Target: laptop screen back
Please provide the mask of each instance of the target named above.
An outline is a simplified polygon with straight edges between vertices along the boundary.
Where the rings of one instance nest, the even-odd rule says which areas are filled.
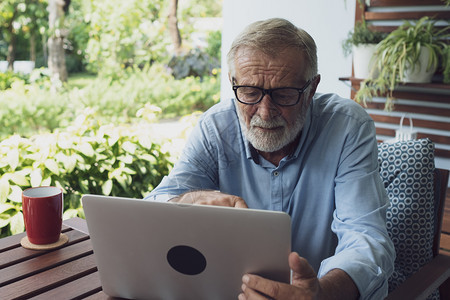
[[[291,234],[289,214],[278,212],[210,206],[152,202],[125,198],[85,195],[82,201],[103,289],[109,296],[138,299],[236,299],[241,290],[241,278],[246,273],[256,274],[275,280],[289,283],[290,273],[288,262]]]

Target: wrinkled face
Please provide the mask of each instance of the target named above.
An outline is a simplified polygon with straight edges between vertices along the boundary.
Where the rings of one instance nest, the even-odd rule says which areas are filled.
[[[287,107],[279,106],[272,102],[269,95],[265,95],[260,103],[253,105],[248,105],[237,102],[239,119],[245,136],[255,149],[265,152],[275,152],[287,146],[297,138],[303,127],[309,105],[319,80],[317,77],[305,91],[296,105]],[[233,84],[255,86],[267,89],[286,87],[302,88],[311,78],[307,78],[307,66],[304,56],[295,49],[284,49],[275,57],[270,57],[257,50],[249,48],[239,48],[236,54],[235,63],[235,75]]]

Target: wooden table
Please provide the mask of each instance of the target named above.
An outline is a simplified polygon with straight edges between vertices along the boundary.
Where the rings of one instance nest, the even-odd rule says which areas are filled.
[[[55,250],[40,251],[25,249],[20,245],[20,241],[27,234],[23,233],[0,239],[0,299],[98,299],[110,299],[102,290],[101,285],[85,220],[78,218],[73,218],[63,222],[62,232],[68,236],[70,242]]]

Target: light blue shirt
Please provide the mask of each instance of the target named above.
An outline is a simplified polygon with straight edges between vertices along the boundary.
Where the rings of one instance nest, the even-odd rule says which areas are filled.
[[[377,144],[373,121],[359,104],[332,94],[316,94],[310,106],[298,146],[293,154],[282,159],[277,167],[258,155],[245,139],[241,130],[234,101],[226,100],[216,105],[203,114],[188,140],[180,160],[171,172],[145,199],[164,201],[191,190],[210,189],[242,197],[250,208],[288,212],[292,221],[292,250],[305,257],[318,273],[319,278],[334,268],[345,270],[352,278],[359,289],[362,298],[383,299],[387,293],[387,280],[393,270],[395,252],[385,226],[388,200],[380,178],[377,160]]]

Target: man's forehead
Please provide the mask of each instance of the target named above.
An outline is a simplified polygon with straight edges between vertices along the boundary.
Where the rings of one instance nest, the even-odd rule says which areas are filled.
[[[270,58],[275,59],[286,57],[286,55],[293,57],[297,57],[299,59],[304,59],[305,55],[304,50],[300,49],[296,47],[282,46],[272,47],[264,49],[260,49],[248,46],[242,46],[237,49],[236,53],[235,58],[251,56],[257,56]]]
[[[294,79],[290,76],[299,77],[304,77],[301,75],[306,75],[306,60],[304,59],[304,55],[300,54],[297,49],[282,49],[280,52],[273,56],[267,54],[259,50],[247,47],[240,50],[236,53],[235,62],[236,77],[244,74],[248,76],[256,75],[277,76],[281,79],[288,76]]]

